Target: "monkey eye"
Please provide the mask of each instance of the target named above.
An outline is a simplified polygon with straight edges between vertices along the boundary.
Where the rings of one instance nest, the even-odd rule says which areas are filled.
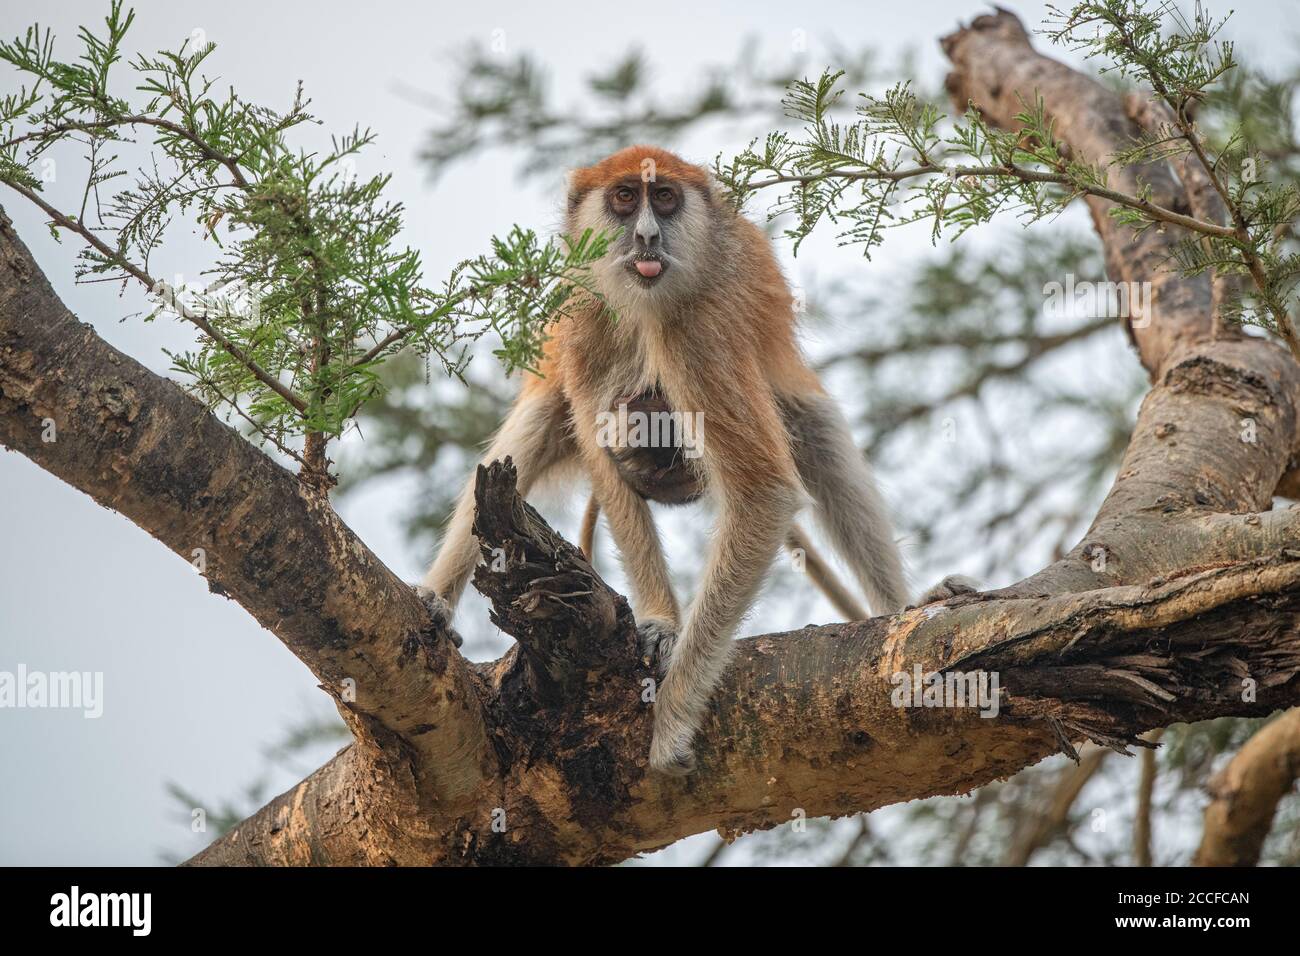
[[[677,197],[675,193],[672,189],[665,187],[660,187],[654,191],[652,198],[655,204],[659,208],[661,212],[669,212],[673,210],[677,203]]]
[[[636,203],[637,199],[637,195],[634,190],[626,186],[622,186],[614,190],[612,198],[618,212],[625,213],[629,211]]]

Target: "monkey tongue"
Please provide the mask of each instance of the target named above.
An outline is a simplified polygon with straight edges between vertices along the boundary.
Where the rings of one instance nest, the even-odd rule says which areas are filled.
[[[637,260],[635,264],[638,271],[643,277],[649,278],[653,278],[659,275],[662,270],[662,262],[655,260]]]

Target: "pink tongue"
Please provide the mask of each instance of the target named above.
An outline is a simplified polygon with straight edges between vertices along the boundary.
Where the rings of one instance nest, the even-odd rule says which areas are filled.
[[[639,260],[635,262],[638,271],[643,277],[652,278],[660,274],[662,270],[662,263],[655,260]]]

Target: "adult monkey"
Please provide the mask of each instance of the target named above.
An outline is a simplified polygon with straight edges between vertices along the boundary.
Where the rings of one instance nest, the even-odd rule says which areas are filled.
[[[593,265],[594,284],[605,301],[583,293],[550,328],[539,376],[530,376],[483,459],[513,458],[521,495],[558,467],[575,463],[587,474],[630,578],[641,640],[664,678],[656,694],[650,765],[663,773],[688,774],[695,764],[691,744],[731,649],[733,632],[753,600],[801,505],[811,496],[820,524],[863,588],[875,613],[898,611],[907,601],[903,567],[885,504],[841,414],[801,355],[795,339],[793,299],[766,236],[728,203],[707,170],[656,147],[634,145],[570,176],[566,223],[568,235],[620,231],[607,254]],[[702,581],[683,623],[649,505],[601,441],[603,415],[620,402],[651,393],[684,415],[703,414],[702,454],[686,464],[718,506],[717,524]],[[473,532],[474,492],[472,480],[460,499],[421,590],[436,614],[448,621],[480,554]],[[962,585],[948,578],[936,591],[956,591]]]

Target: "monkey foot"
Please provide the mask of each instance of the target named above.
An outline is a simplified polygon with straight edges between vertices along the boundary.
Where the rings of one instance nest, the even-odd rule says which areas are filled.
[[[922,606],[946,600],[959,595],[974,593],[980,589],[979,582],[967,576],[961,575],[949,575],[921,595],[914,606]]]
[[[642,660],[645,665],[652,668],[661,678],[666,675],[678,634],[676,628],[671,622],[656,618],[648,618],[638,623],[637,627],[641,648]]]
[[[650,763],[652,770],[671,776],[683,777],[692,773],[696,768],[696,758],[688,742],[670,742],[665,744],[661,740],[660,735],[656,733],[651,742]]]
[[[458,648],[462,646],[463,640],[452,626],[453,612],[449,604],[432,589],[419,585],[411,585],[416,594],[428,611],[432,619],[436,633],[447,638]]]

